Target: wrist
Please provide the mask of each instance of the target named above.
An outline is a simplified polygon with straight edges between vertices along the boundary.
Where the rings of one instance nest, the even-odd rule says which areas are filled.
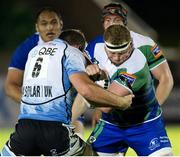
[[[119,97],[118,100],[118,108],[122,110],[124,109],[125,99],[123,97]]]

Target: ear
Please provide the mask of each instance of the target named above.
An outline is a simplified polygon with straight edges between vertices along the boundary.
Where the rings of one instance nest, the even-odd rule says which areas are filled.
[[[60,20],[61,30],[63,29],[63,22],[64,21]]]
[[[36,32],[39,32],[38,26],[36,22],[35,26]]]

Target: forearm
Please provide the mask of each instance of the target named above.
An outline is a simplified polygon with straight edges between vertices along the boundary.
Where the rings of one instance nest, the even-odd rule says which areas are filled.
[[[79,116],[80,116],[86,111],[88,107],[86,103],[84,98],[79,94],[78,94],[73,103],[72,110],[72,122],[75,122]]]
[[[8,86],[6,84],[5,89],[7,97],[8,96],[15,101],[15,102],[20,103],[21,99],[22,92],[21,91],[21,87],[17,86],[18,85],[14,85]]]
[[[73,84],[75,88],[78,92],[81,95],[89,102],[97,107],[116,107],[120,109],[125,109],[129,107],[132,102],[132,95],[130,95],[126,97],[120,97],[120,96],[108,91],[109,90],[104,90],[103,88],[99,86],[89,79],[89,77],[84,73],[83,73],[74,74],[70,76],[71,83]]]
[[[90,104],[92,104],[96,107],[116,107],[121,108],[122,106],[122,110],[126,104],[126,101],[124,97],[121,97],[109,91],[102,89],[104,88],[98,87],[97,86],[93,84],[89,86],[89,91],[88,95],[86,95],[84,96]]]

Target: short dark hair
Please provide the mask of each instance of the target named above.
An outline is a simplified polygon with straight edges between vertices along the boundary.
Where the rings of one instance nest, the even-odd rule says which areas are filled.
[[[86,44],[86,39],[84,34],[81,30],[77,29],[67,29],[63,31],[62,32],[59,37],[59,38],[64,40],[69,44],[73,46],[74,45],[80,45],[79,50],[83,52],[85,48]]]
[[[64,21],[62,19],[62,17],[60,13],[57,9],[53,8],[54,7],[44,6],[46,7],[42,7],[37,13],[35,18],[36,22],[35,20],[36,24],[41,13],[45,11],[52,12],[56,13],[60,20],[60,21]]]
[[[104,18],[109,15],[117,15],[121,17],[122,17],[124,25],[128,24],[127,23],[127,13],[128,13],[127,9],[126,9],[119,3],[111,3],[109,4],[104,6],[104,8],[102,10],[102,21],[104,21]]]
[[[123,49],[127,48],[127,47],[132,41],[131,37],[130,32],[127,28],[126,26],[118,25],[112,25],[110,26],[105,30],[104,35],[104,40],[107,47],[108,48],[114,50],[119,49]]]

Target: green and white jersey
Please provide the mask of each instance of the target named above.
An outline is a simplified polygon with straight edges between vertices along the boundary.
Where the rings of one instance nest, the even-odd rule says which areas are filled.
[[[133,41],[133,44],[135,48],[139,48],[144,51],[143,52],[147,60],[150,70],[154,69],[155,68],[162,63],[166,61],[162,53],[162,51],[156,43],[150,38],[134,32],[132,31],[130,31],[131,37]],[[104,66],[108,60],[104,47],[104,41],[103,36],[98,36],[98,37],[88,43],[88,46],[86,47],[87,53],[92,62],[100,62],[102,67],[100,68],[104,68]]]
[[[154,69],[164,62],[166,62],[165,56],[164,58],[162,51],[154,41],[150,38],[146,36],[141,35],[130,30],[130,32],[135,50],[129,59],[125,62],[119,67],[115,67],[115,66],[111,64],[110,60],[109,60],[104,48],[104,41],[103,36],[98,36],[93,40],[89,42],[86,49],[88,54],[87,54],[90,58],[92,62],[98,63],[99,67],[109,72],[112,81],[116,75],[118,79],[114,81],[116,81],[121,85],[128,90],[133,92],[135,94],[135,98],[133,102],[132,108],[126,111],[120,111],[116,110],[109,114],[103,114],[103,119],[109,122],[123,126],[146,122],[146,121],[151,120],[159,116],[161,111],[160,110],[159,105],[155,97],[155,92],[153,86],[153,80],[151,76],[150,71]],[[118,74],[123,79],[128,80],[129,83],[127,84],[119,78],[118,78]]]
[[[162,51],[156,43],[150,38],[146,36],[144,36],[140,34],[136,33],[132,31],[130,31],[132,39],[133,39],[133,43],[134,47],[139,49],[142,50],[142,51],[145,56],[147,60],[148,65],[150,69],[151,70],[152,70],[162,63],[166,61],[166,60],[163,55],[163,52]]]
[[[113,81],[117,82],[116,83],[135,95],[135,97],[133,100],[132,106],[128,109],[124,111],[114,109],[109,113],[103,113],[102,119],[111,123],[121,126],[128,126],[146,122],[155,119],[160,116],[161,112],[161,110],[156,98],[153,84],[153,80],[150,72],[147,60],[145,55],[148,49],[148,48],[144,49],[135,49],[129,58],[123,63],[119,66],[114,66],[109,60],[105,66],[110,78],[112,84]]]

